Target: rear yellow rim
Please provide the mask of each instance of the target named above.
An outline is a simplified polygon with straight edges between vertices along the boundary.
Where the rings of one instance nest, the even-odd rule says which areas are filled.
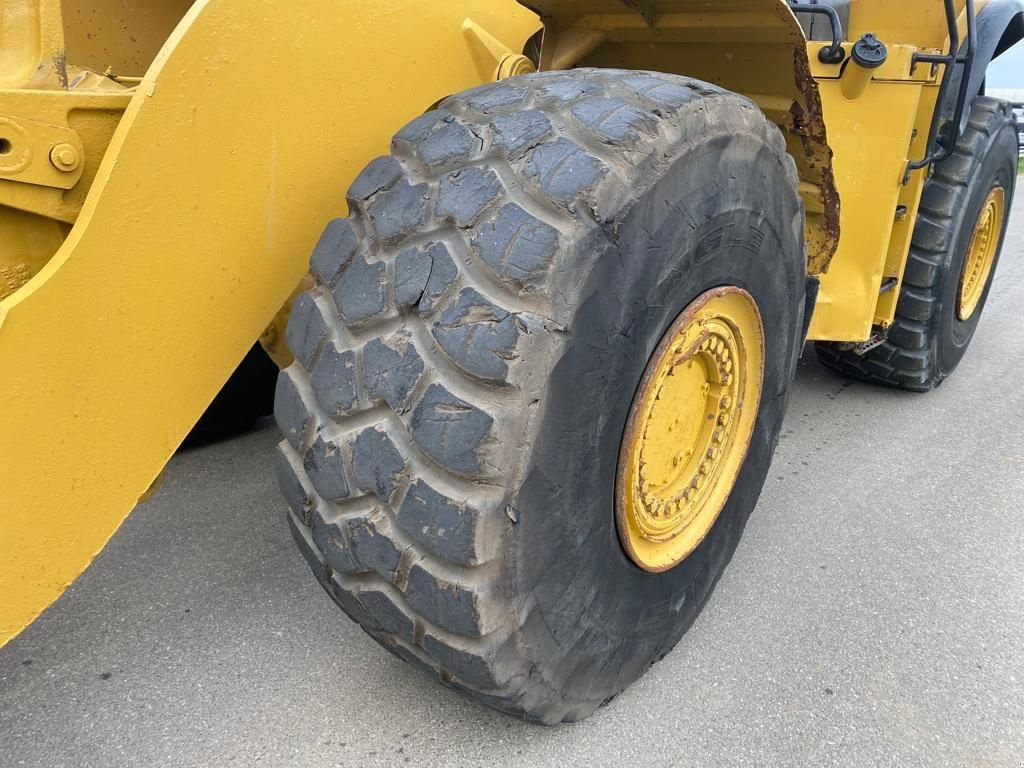
[[[760,401],[764,371],[764,335],[760,313],[750,293],[732,286],[709,290],[685,309],[662,339],[650,361],[632,406],[620,451],[617,481],[616,518],[621,544],[636,565],[649,572],[664,572],[684,560],[706,537],[732,492],[751,440]]]
[[[957,313],[960,321],[966,321],[973,315],[979,304],[993,267],[1002,231],[1005,207],[1005,193],[1003,187],[994,187],[982,207],[967,252],[960,282],[957,306]]]

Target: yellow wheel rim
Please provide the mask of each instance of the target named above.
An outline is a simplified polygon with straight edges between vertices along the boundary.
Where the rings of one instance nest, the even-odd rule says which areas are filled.
[[[764,335],[760,314],[752,295],[737,287],[724,287],[705,292],[677,318],[660,343],[650,361],[632,405],[620,451],[617,482],[616,517],[621,544],[638,567],[650,572],[664,572],[681,562],[705,539],[729,497],[748,450],[757,415],[764,373]]]
[[[957,313],[960,321],[966,321],[974,314],[983,294],[993,267],[1002,231],[1004,215],[1005,193],[1003,187],[994,187],[982,207],[968,248],[960,281],[957,306]]]

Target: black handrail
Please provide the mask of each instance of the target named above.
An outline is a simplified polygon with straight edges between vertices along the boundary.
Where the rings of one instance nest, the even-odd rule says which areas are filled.
[[[915,53],[913,60],[914,66],[918,63],[941,64],[945,67],[934,114],[931,123],[924,157],[920,160],[909,162],[902,183],[907,184],[912,172],[925,168],[933,163],[945,161],[953,154],[966,107],[971,72],[976,55],[977,43],[976,19],[974,13],[974,0],[966,0],[967,32],[966,51],[960,55],[960,36],[954,0],[944,0],[950,44],[948,54],[937,54]],[[957,64],[963,66],[952,123],[952,132],[945,137],[939,135],[941,118],[947,94],[957,71]]]
[[[800,3],[795,0],[789,0],[788,6],[795,12],[823,15],[829,18],[833,40],[831,46],[822,47],[819,51],[819,59],[822,63],[831,64],[839,64],[845,60],[846,53],[842,45],[844,34],[841,18],[835,8],[826,5],[806,4]]]

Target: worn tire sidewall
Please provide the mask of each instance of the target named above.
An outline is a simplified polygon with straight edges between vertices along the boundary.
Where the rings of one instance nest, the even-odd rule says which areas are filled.
[[[729,558],[762,487],[778,437],[798,349],[803,306],[806,261],[802,233],[802,208],[781,159],[756,131],[712,139],[685,154],[621,216],[614,243],[598,236],[584,246],[598,251],[570,329],[568,349],[551,373],[524,484],[518,496],[519,517],[512,548],[523,645],[540,675],[564,696],[581,701],[603,701],[621,690],[672,647],[692,622]],[[764,390],[750,448],[730,498],[706,539],[681,565],[661,575],[643,572],[624,554],[615,525],[615,482],[620,443],[631,404],[651,354],[674,319],[703,291],[733,284],[751,292],[761,312],[766,345]],[[755,237],[764,237],[756,255],[751,251]]]
[[[971,170],[961,217],[956,224],[949,260],[944,273],[941,304],[936,315],[940,330],[936,335],[936,362],[940,380],[952,373],[964,356],[977,328],[993,282],[1008,227],[1017,175],[1017,140],[1015,130],[1007,123],[992,136],[982,152],[980,160]],[[976,223],[988,194],[999,183],[1005,188],[1006,200],[1002,229],[993,265],[977,307],[971,317],[964,321],[958,319],[957,302],[963,269]]]

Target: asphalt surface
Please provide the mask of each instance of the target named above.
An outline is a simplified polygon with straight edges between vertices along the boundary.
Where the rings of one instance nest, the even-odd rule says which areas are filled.
[[[1024,200],[1019,202],[994,289],[976,340],[958,372],[933,394],[917,396],[846,382],[804,358],[771,477],[730,568],[704,613],[676,650],[618,699],[583,724],[547,729],[523,724],[469,703],[386,654],[338,611],[315,583],[289,538],[270,466],[277,432],[271,423],[234,441],[176,456],[159,495],[134,513],[92,567],[43,617],[0,653],[0,766],[614,766],[1024,766],[1024,330]]]

